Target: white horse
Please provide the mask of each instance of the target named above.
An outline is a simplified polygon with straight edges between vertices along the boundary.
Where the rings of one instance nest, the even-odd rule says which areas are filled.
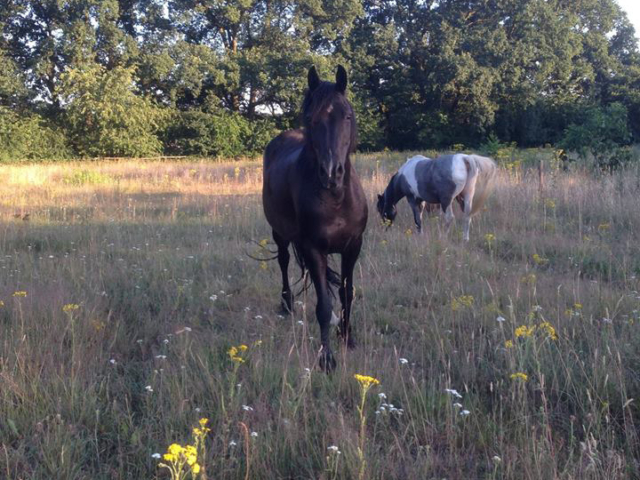
[[[420,155],[409,158],[393,177],[382,195],[378,195],[377,209],[383,219],[392,223],[397,215],[396,203],[406,196],[413,211],[417,231],[422,232],[422,213],[426,203],[440,205],[444,213],[445,223],[448,229],[454,217],[452,201],[458,199],[464,214],[464,240],[468,242],[471,217],[481,209],[491,190],[497,167],[492,159],[477,155],[454,154],[440,156],[434,160]]]

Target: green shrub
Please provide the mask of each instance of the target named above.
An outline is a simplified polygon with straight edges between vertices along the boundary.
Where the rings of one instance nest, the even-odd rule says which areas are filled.
[[[118,67],[110,70],[95,64],[88,67],[68,70],[63,76],[62,90],[64,91],[66,103],[66,120],[72,145],[77,154],[84,157],[113,156],[153,156],[162,152],[162,144],[157,134],[161,128],[166,117],[165,111],[155,106],[149,99],[137,94],[134,83],[133,68]]]
[[[60,159],[68,158],[72,155],[63,132],[59,129],[55,129],[46,122],[41,116],[34,114],[22,116],[4,107],[0,107],[0,161],[5,162],[19,160]]]
[[[250,121],[238,114],[225,112],[209,113],[201,111],[178,112],[174,115],[166,133],[166,138],[171,139],[167,143],[167,149],[170,153],[182,155],[195,155],[228,158],[254,154],[261,152],[276,133],[273,125],[270,121],[261,119]]]
[[[614,170],[626,164],[633,158],[627,146],[631,138],[628,122],[628,112],[625,106],[619,103],[614,103],[606,107],[594,106],[585,108],[580,114],[580,119],[567,127],[559,144],[561,148],[576,152],[582,157],[593,160],[594,167],[603,170]]]

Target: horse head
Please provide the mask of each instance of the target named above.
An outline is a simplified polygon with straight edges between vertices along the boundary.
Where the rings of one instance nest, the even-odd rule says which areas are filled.
[[[386,200],[386,195],[384,194],[380,195],[379,193],[377,203],[377,210],[386,226],[390,227],[396,217],[397,213],[396,205],[391,202]]]
[[[354,111],[345,94],[347,86],[347,73],[343,66],[338,66],[335,83],[321,81],[315,66],[312,66],[308,73],[308,90],[303,103],[303,121],[305,128],[306,141],[317,161],[317,174],[322,187],[326,189],[340,189],[343,185],[349,155],[356,147],[356,124]]]

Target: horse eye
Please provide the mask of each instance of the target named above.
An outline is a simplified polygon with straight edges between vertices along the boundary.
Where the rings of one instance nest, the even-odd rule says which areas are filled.
[[[351,120],[352,116],[351,118],[351,115],[346,115],[345,119],[347,120]]]

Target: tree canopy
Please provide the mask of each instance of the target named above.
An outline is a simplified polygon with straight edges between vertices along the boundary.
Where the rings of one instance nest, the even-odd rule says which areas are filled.
[[[298,0],[0,0],[0,129],[0,151],[35,158],[46,153],[30,151],[43,145],[20,146],[20,128],[43,129],[60,156],[145,155],[163,153],[230,156],[259,152],[275,131],[296,125],[308,67],[314,63],[328,78],[338,63],[350,70],[350,95],[358,114],[361,149],[414,149],[447,147],[454,144],[479,145],[489,137],[529,147],[578,138],[579,126],[615,111],[617,139],[627,142],[640,139],[640,55],[634,29],[615,0]]]

